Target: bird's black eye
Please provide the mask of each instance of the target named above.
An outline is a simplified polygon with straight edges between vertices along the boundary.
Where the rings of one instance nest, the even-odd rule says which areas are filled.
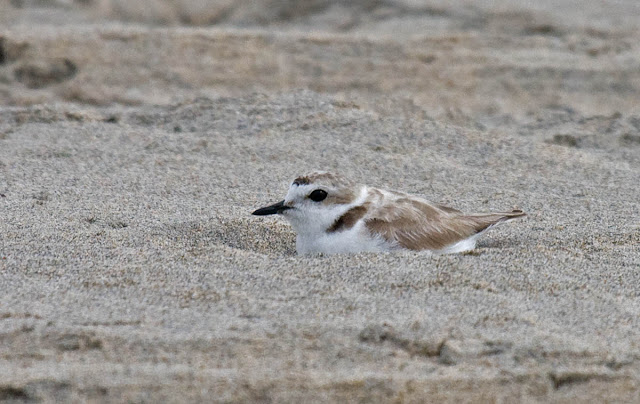
[[[312,200],[316,202],[319,202],[325,199],[328,195],[326,191],[319,189],[317,189],[310,193],[308,197]]]

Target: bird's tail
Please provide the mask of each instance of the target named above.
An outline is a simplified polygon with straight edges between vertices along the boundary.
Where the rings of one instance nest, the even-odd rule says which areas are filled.
[[[479,233],[499,223],[514,220],[526,216],[526,213],[521,210],[514,210],[510,212],[499,212],[484,214],[474,214],[466,215],[467,218],[474,223],[476,232]]]

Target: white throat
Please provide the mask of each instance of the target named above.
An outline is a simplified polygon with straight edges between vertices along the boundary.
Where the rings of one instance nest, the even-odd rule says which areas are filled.
[[[341,238],[342,234],[328,234],[327,230],[334,225],[339,218],[352,208],[360,205],[366,200],[367,194],[367,188],[363,185],[359,191],[357,196],[354,201],[348,204],[322,205],[322,204],[306,206],[285,211],[283,215],[290,223],[297,234],[297,251],[302,254],[312,252],[336,252],[336,248],[340,247],[338,238]],[[361,226],[356,226],[359,230]]]

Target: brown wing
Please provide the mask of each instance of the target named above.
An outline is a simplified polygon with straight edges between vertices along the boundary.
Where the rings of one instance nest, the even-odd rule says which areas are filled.
[[[365,216],[365,223],[369,231],[382,237],[389,242],[396,243],[401,247],[413,250],[438,250],[476,234],[499,222],[525,215],[520,210],[508,213],[465,215],[455,209],[433,205],[426,201],[407,198],[399,198],[392,205],[379,207]]]

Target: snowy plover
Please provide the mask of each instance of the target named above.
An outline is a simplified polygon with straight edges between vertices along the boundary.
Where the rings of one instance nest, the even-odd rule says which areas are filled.
[[[275,204],[255,210],[252,215],[263,215],[280,214],[286,218],[297,233],[296,245],[298,254],[321,252],[326,253],[336,253],[370,251],[388,251],[397,249],[422,250],[444,253],[457,253],[473,249],[479,236],[494,225],[527,215],[522,210],[508,212],[475,214],[465,214],[453,208],[433,203],[421,198],[400,192],[383,190],[356,184],[338,175],[325,172],[315,172],[298,178],[293,181],[284,200]]]

